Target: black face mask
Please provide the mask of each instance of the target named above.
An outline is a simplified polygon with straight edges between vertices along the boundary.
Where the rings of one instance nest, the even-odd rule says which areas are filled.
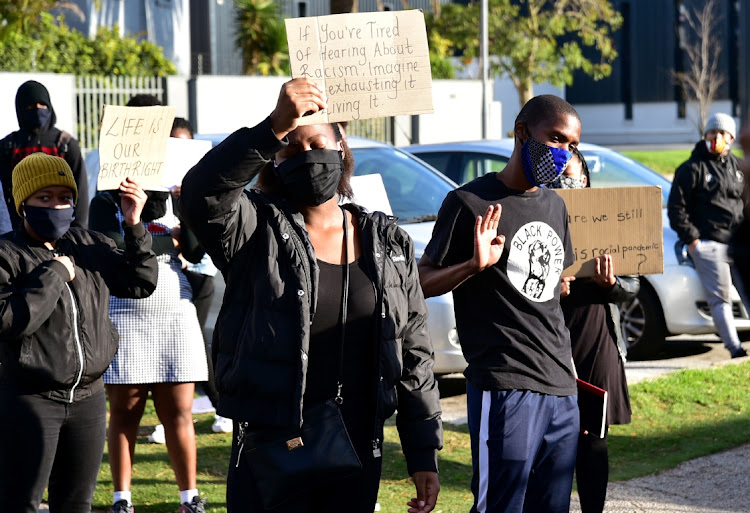
[[[35,131],[43,131],[49,128],[49,124],[51,120],[52,114],[51,110],[43,108],[34,108],[22,112],[20,122],[21,128],[30,132]]]
[[[75,217],[75,208],[63,208],[59,209],[53,208],[24,205],[24,209],[23,214],[26,221],[37,236],[46,242],[53,242],[57,240],[68,231]]]
[[[152,191],[145,191],[148,198],[143,208],[141,215],[142,222],[150,222],[165,216],[167,209],[167,203],[166,203],[170,196],[170,192]]]
[[[318,206],[331,199],[335,194],[344,171],[341,153],[336,150],[317,149],[302,152],[283,162],[276,168],[276,172],[282,184],[283,195],[295,204],[309,206]]]

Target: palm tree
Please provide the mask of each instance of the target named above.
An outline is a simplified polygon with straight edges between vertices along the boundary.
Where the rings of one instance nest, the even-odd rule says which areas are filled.
[[[234,0],[237,8],[235,20],[237,28],[236,45],[241,50],[243,57],[243,71],[247,74],[283,74],[288,71],[288,53],[284,23],[281,18],[278,6],[275,0]]]

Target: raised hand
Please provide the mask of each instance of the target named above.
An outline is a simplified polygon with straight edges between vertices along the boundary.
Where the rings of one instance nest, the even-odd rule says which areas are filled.
[[[142,187],[128,176],[120,185],[121,208],[125,222],[128,226],[133,226],[139,223],[142,210],[148,197]]]
[[[616,281],[611,254],[606,254],[595,258],[596,266],[596,273],[593,277],[594,282],[600,286],[605,288],[609,288],[615,285]]]
[[[307,114],[312,114],[327,108],[325,93],[315,82],[305,78],[297,78],[287,82],[282,86],[276,107],[270,116],[273,131],[280,140],[297,127],[299,119]]]
[[[475,245],[472,263],[477,272],[479,272],[493,265],[498,262],[502,254],[504,248],[505,236],[496,234],[502,209],[501,205],[490,205],[484,217],[478,215],[475,225]]]

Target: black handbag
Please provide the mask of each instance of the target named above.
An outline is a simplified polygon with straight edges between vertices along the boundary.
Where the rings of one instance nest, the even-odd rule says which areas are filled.
[[[362,471],[362,466],[348,433],[340,409],[343,399],[342,395],[343,355],[349,283],[348,252],[348,235],[346,212],[342,209],[344,216],[344,235],[345,257],[342,303],[341,338],[337,392],[334,398],[303,411],[303,421],[301,427],[287,430],[279,430],[244,433],[245,424],[240,424],[239,440],[240,444],[237,465],[242,456],[246,457],[256,482],[258,491],[265,508],[272,509],[298,494]]]

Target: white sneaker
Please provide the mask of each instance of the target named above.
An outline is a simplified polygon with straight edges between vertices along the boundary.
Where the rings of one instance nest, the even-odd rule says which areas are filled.
[[[165,444],[166,443],[164,427],[161,423],[155,427],[155,428],[152,434],[148,438],[149,443]]]
[[[215,417],[215,421],[212,425],[212,431],[215,433],[233,433],[233,423],[232,419],[223,417],[216,415]]]

